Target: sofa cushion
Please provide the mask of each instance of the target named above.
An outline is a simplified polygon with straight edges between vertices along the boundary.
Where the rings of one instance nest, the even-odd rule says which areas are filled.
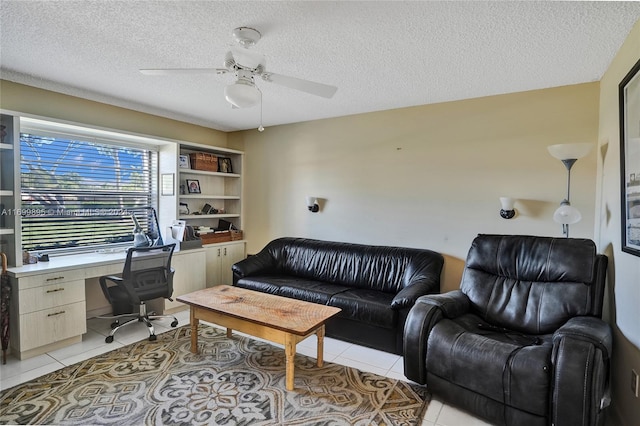
[[[347,317],[354,320],[385,328],[393,328],[397,326],[397,311],[391,307],[391,301],[395,295],[368,289],[350,289],[332,296],[328,303],[331,306],[340,307],[342,311],[339,316]]]
[[[435,325],[428,339],[428,349],[426,359],[426,368],[429,373],[498,402],[540,416],[547,416],[552,372],[551,358],[552,344],[550,335],[532,337],[516,332],[495,329],[475,315],[466,314],[455,319],[443,319]]]
[[[281,286],[291,279],[290,277],[278,276],[265,276],[257,275],[243,278],[237,281],[234,285],[242,288],[273,294],[278,294]]]
[[[279,290],[278,295],[326,305],[334,295],[335,295],[350,289],[347,287],[319,281],[290,278],[288,282],[282,285]]]

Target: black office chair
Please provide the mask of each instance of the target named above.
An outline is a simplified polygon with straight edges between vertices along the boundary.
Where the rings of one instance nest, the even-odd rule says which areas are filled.
[[[159,298],[165,298],[170,300],[173,292],[173,277],[174,271],[171,267],[171,258],[176,244],[162,245],[164,246],[129,248],[127,255],[122,276],[102,276],[99,280],[103,293],[113,308],[113,316],[106,317],[102,316],[100,318],[116,319],[111,325],[112,330],[105,340],[106,344],[113,342],[115,333],[121,328],[135,322],[143,322],[147,325],[149,333],[149,342],[157,339],[151,320],[166,318],[172,318],[171,326],[176,327],[179,321],[172,315],[155,315],[146,311],[146,301]],[[122,318],[131,318],[127,321],[120,323]]]

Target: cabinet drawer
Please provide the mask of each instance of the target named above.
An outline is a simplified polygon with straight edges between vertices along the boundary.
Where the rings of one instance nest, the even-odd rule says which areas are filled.
[[[85,269],[72,270],[62,271],[44,274],[32,275],[21,277],[19,280],[19,286],[20,290],[46,285],[55,284],[68,281],[81,280],[85,279]]]
[[[72,337],[86,333],[86,314],[85,301],[69,304],[22,315],[20,315],[20,322],[19,341],[20,351],[25,351]]]
[[[32,288],[24,289],[20,288],[18,298],[18,308],[20,315],[58,306],[83,301],[85,300],[85,284],[84,280],[75,280],[77,281],[59,282],[55,281],[51,284]]]

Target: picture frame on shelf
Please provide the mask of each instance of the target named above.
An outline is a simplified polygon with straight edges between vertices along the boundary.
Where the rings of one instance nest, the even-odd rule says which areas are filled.
[[[230,157],[218,157],[218,172],[227,173],[233,173],[233,171],[232,162]]]
[[[621,197],[621,243],[622,251],[640,257],[640,182],[638,178],[640,170],[640,59],[619,84],[620,155]]]
[[[190,159],[188,155],[179,155],[179,168],[189,169],[191,168],[190,163]]]
[[[201,190],[199,180],[195,180],[187,179],[186,182],[187,190],[189,194],[200,194]]]

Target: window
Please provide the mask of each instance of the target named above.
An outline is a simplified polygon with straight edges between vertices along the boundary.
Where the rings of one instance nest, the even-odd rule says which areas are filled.
[[[22,242],[23,249],[31,251],[70,250],[80,248],[96,248],[125,243],[131,244],[134,225],[139,225],[146,230],[152,230],[157,224],[154,207],[157,199],[157,153],[154,146],[143,146],[129,142],[125,134],[120,141],[112,134],[110,139],[90,136],[90,128],[76,134],[68,129],[52,131],[51,126],[27,124],[23,125],[20,137],[20,155]]]

